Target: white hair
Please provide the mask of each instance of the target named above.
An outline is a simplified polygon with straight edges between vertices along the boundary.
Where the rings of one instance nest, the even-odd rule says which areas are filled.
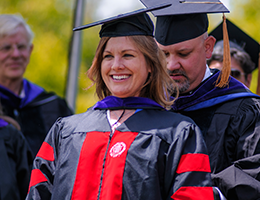
[[[7,14],[3,14],[1,15],[0,16],[0,38],[11,35],[16,33],[17,30],[16,29],[17,27],[22,26],[24,27],[27,33],[29,44],[31,44],[33,39],[34,35],[31,29],[27,23],[26,23],[24,19],[21,15]]]

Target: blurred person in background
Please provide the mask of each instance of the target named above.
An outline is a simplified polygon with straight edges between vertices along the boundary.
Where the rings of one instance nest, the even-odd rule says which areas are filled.
[[[259,55],[259,43],[252,38],[243,31],[233,23],[230,20],[226,19],[229,36],[230,51],[231,57],[231,76],[235,78],[241,82],[249,88],[251,82],[252,76],[252,72],[258,67]],[[207,62],[210,68],[222,70],[223,64],[223,45],[222,28],[223,24],[221,23],[209,34],[215,37],[217,41],[215,46],[211,58]]]
[[[3,110],[5,114],[15,119],[21,127],[21,130],[25,137],[34,156],[35,156],[51,126],[56,120],[59,117],[67,116],[72,114],[71,110],[64,99],[51,92],[47,92],[41,87],[32,83],[23,77],[30,59],[31,54],[33,50],[33,46],[32,42],[33,38],[33,33],[28,25],[22,17],[23,16],[8,14],[2,14],[0,17],[0,90],[1,102],[3,106]]]
[[[2,110],[2,106],[0,104],[0,164],[0,200],[24,200],[28,191],[29,182],[31,169],[33,158],[27,142],[20,130],[20,126],[15,120],[10,117],[3,114]]]

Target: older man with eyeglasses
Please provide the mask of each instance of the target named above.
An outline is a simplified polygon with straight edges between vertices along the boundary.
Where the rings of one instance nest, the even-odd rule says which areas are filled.
[[[21,16],[8,14],[0,15],[0,96],[0,100],[3,106],[4,112],[7,115],[17,120],[21,127],[21,129],[27,141],[34,157],[36,155],[48,131],[59,116],[60,117],[67,116],[72,114],[71,110],[67,105],[64,99],[60,98],[54,93],[45,91],[42,87],[32,83],[23,77],[30,60],[30,58],[33,48],[32,39],[33,41],[33,33],[29,26]]]

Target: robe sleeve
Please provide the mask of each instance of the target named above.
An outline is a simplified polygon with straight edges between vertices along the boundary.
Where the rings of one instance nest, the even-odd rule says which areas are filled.
[[[257,100],[253,99],[244,99],[240,105],[235,115],[231,116],[230,121],[225,134],[228,134],[229,138],[230,139],[225,141],[226,150],[229,153],[232,165],[217,173],[212,175],[213,180],[214,184],[220,189],[227,199],[238,200],[251,200],[259,198],[260,194],[260,182],[259,178],[260,170],[259,168],[260,164],[260,116],[259,104]],[[237,148],[232,148],[235,146]],[[252,100],[254,101],[252,104]],[[234,144],[232,143],[237,142]]]
[[[29,185],[29,190],[26,199],[29,200],[34,199],[32,200],[43,199],[51,199],[55,169],[58,152],[58,147],[60,135],[60,133],[62,130],[62,124],[60,119],[59,118],[55,124],[54,124],[50,130],[41,146],[41,147],[36,156],[34,160],[33,167],[31,174],[30,184]]]
[[[235,161],[235,163],[229,167],[220,172],[216,174],[212,174],[212,178],[215,185],[217,185],[220,190],[224,193],[228,200],[230,199],[239,200],[254,200],[260,198],[260,154],[252,156],[242,159]]]
[[[198,127],[193,124],[189,124],[180,130],[179,135],[173,142],[170,146],[169,151],[167,157],[166,167],[165,182],[166,188],[170,187],[168,196],[172,197],[168,199],[181,200],[186,199],[195,200],[199,200],[203,199],[212,200],[214,199],[214,194],[212,186],[210,174],[211,172],[209,158],[204,140],[203,141],[202,135]],[[182,122],[179,126],[183,126]],[[177,131],[179,129],[177,126]]]
[[[236,153],[234,160],[238,160],[247,157],[260,153],[260,110],[257,104],[250,102],[252,103],[247,103],[247,101],[243,101],[243,102],[237,111],[237,113],[231,117],[231,120],[229,124],[230,124],[228,128],[227,133],[233,133],[233,134],[238,136],[237,144]]]

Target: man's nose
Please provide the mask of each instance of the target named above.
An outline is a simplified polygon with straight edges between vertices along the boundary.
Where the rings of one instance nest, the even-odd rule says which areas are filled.
[[[14,45],[12,46],[11,55],[15,57],[16,57],[20,56],[21,52],[18,47],[19,46]]]
[[[166,59],[167,63],[167,69],[171,71],[181,68],[179,67],[181,66],[179,62],[174,56],[171,56]]]

